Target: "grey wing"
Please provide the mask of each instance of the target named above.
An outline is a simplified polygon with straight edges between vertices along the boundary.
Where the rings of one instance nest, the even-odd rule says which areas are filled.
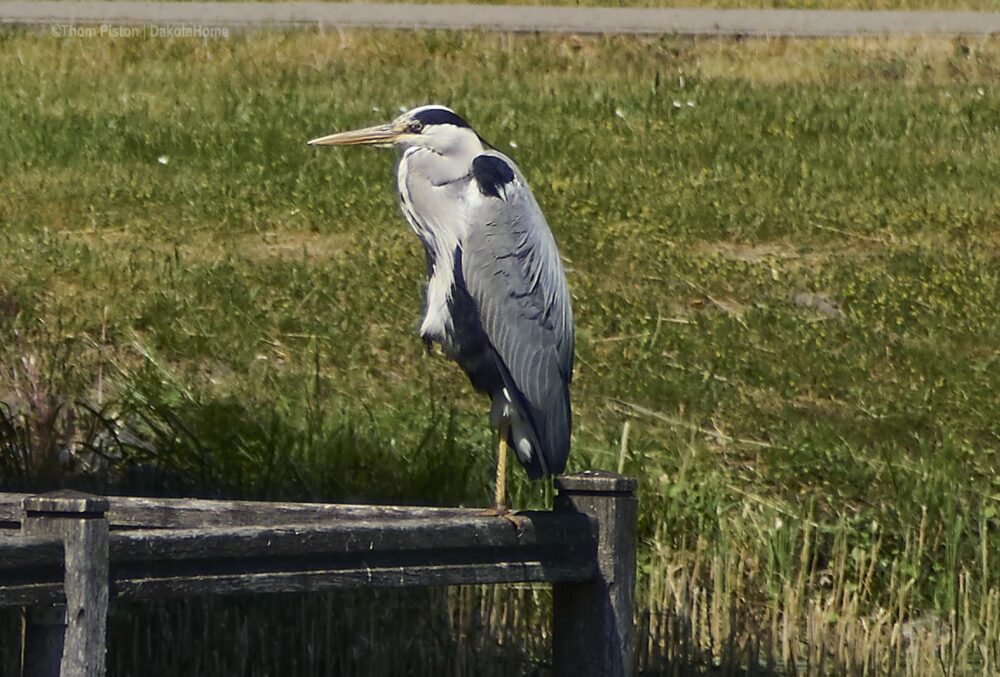
[[[572,381],[574,329],[570,297],[561,260],[550,230],[528,186],[511,161],[500,153],[487,152],[473,160],[473,182],[467,202],[468,231],[462,244],[462,274],[467,288],[477,306],[483,329],[502,364],[501,372],[512,401],[522,418],[531,425],[542,452],[542,466],[530,475],[562,473],[569,451],[571,419],[568,385]]]

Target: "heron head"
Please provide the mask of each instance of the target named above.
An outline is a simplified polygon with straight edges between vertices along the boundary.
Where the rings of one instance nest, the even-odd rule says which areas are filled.
[[[459,116],[450,109],[440,105],[427,105],[405,112],[389,123],[356,130],[338,133],[310,140],[309,145],[329,145],[336,146],[355,145],[394,146],[401,150],[414,146],[428,149],[443,155],[468,151],[477,153],[482,151],[483,143],[477,133]]]

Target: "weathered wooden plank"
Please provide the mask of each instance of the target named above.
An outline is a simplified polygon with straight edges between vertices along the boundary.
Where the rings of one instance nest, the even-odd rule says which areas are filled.
[[[23,500],[31,494],[0,492],[0,524],[8,523],[15,523],[19,525],[22,517],[22,512],[21,508]]]
[[[159,499],[112,497],[108,518],[113,526],[143,528],[180,528],[210,526],[257,526],[287,524],[305,524],[358,519],[379,519],[383,518],[410,519],[457,516],[471,517],[482,511],[477,509],[306,503],[208,500],[200,499]]]
[[[28,567],[43,567],[51,565],[61,567],[63,560],[63,545],[61,540],[50,536],[25,536],[18,531],[11,533],[0,533],[0,577],[5,571]]]
[[[173,529],[154,529],[114,532],[110,546],[112,562],[137,561],[162,561],[207,558],[301,555],[313,553],[391,551],[501,547],[511,548],[544,545],[572,550],[592,548],[593,542],[588,519],[581,515],[558,515],[528,512],[520,514],[521,525],[516,527],[507,520],[493,516],[456,517],[437,519],[386,518],[379,520],[351,520],[327,524]]]
[[[0,535],[0,607],[40,603],[48,604],[63,601],[63,541],[43,536],[26,536],[16,533]]]
[[[247,585],[246,591],[271,586],[286,590],[310,589],[298,580],[319,580],[324,587],[365,585],[370,571],[375,585],[388,585],[399,577],[400,566],[412,567],[411,579],[414,585],[437,585],[485,582],[582,580],[592,576],[594,543],[588,517],[581,515],[555,515],[545,512],[521,513],[519,528],[502,518],[450,511],[449,515],[436,518],[394,518],[338,521],[331,524],[117,531],[110,534],[109,557],[114,576],[120,580],[174,580],[177,585],[156,584],[161,588],[182,590],[180,581],[190,579],[193,590],[199,577],[260,576]],[[52,538],[5,535],[0,538],[0,604],[50,603],[62,601],[62,544]]]
[[[0,607],[48,605],[61,604],[66,600],[63,589],[63,576],[60,570],[57,576],[52,576],[55,580],[37,583],[0,583]]]
[[[476,508],[450,508],[415,506],[388,506],[293,502],[237,501],[207,499],[123,497],[110,496],[106,516],[112,528],[184,528],[204,526],[238,526],[321,523],[337,520],[394,518],[419,519],[427,517],[474,517],[483,510]],[[18,523],[21,518],[21,502],[32,495],[0,492],[0,523]]]
[[[559,491],[555,507],[557,511],[582,512],[594,518],[597,526],[596,577],[585,582],[558,584],[553,587],[553,673],[555,677],[631,677],[633,666],[633,606],[636,570],[636,528],[637,508],[635,480],[599,471],[592,471],[555,480]]]
[[[578,565],[537,562],[495,562],[488,565],[432,565],[396,567],[367,567],[338,570],[264,573],[249,573],[209,576],[146,578],[120,578],[113,581],[112,591],[113,597],[134,599],[205,595],[310,592],[341,588],[436,586],[496,583],[574,581],[593,574]]]
[[[404,519],[349,521],[326,525],[289,525],[274,527],[239,527],[200,529],[124,531],[112,534],[111,551],[114,596],[145,596],[243,592],[289,592],[337,587],[348,587],[586,580],[594,576],[594,543],[590,520],[583,514],[522,513],[520,529],[501,517],[454,517],[440,521]]]

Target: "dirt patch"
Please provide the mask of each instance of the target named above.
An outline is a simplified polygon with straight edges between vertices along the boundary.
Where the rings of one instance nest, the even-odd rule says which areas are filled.
[[[129,251],[137,245],[146,250],[160,251],[172,255],[176,252],[185,261],[208,262],[234,258],[253,261],[280,260],[305,260],[319,262],[335,259],[350,250],[353,237],[350,233],[319,233],[304,231],[293,231],[235,234],[228,236],[208,233],[192,235],[188,240],[179,245],[163,240],[154,239],[140,230],[121,229],[64,231],[68,237],[82,240],[108,251]]]
[[[237,237],[229,250],[251,260],[271,259],[324,261],[336,258],[350,250],[353,236],[347,233],[280,232],[276,233],[251,234]]]
[[[727,260],[747,262],[771,261],[777,259],[799,259],[802,255],[796,247],[787,242],[770,242],[759,244],[753,244],[730,242],[708,242],[698,247],[701,253],[720,256]]]

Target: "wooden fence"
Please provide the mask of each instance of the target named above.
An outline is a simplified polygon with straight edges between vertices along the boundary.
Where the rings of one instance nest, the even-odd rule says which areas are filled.
[[[27,677],[97,677],[105,674],[105,634],[109,600],[216,594],[317,591],[335,588],[546,582],[553,584],[553,674],[557,677],[615,677],[631,675],[636,513],[635,480],[598,470],[556,479],[558,491],[553,511],[518,512],[516,522],[468,509],[106,497],[67,492],[33,495],[0,493],[0,606],[23,606],[25,611],[21,674]]]

